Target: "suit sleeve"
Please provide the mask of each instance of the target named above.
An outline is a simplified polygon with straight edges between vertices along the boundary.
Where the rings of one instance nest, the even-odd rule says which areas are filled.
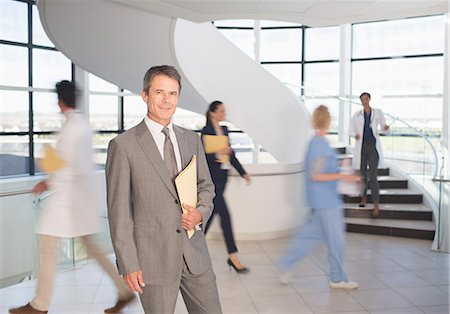
[[[243,176],[247,174],[245,170],[240,163],[236,157],[235,154],[234,150],[232,150],[230,157],[230,162],[231,164],[241,176]],[[227,127],[223,126],[224,133],[228,138],[229,146],[231,149],[231,144],[229,140],[229,132]]]
[[[108,216],[112,243],[115,251],[117,266],[120,274],[122,275],[141,270],[139,263],[136,245],[134,239],[134,224],[132,212],[131,193],[131,181],[129,160],[126,153],[117,141],[113,140],[109,143],[105,174],[106,172],[107,194]]]
[[[232,154],[230,156],[230,162],[240,175],[243,176],[247,174],[245,170],[242,166],[238,160],[235,155],[235,153],[232,149]]]
[[[214,186],[210,175],[209,168],[205,156],[202,143],[196,134],[195,136],[197,143],[197,193],[198,197],[197,204],[197,209],[202,213],[202,219],[203,223],[209,220],[213,210],[213,198],[215,197]]]

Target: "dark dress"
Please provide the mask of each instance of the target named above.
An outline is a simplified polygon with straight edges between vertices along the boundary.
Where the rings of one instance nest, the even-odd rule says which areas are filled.
[[[221,169],[222,164],[216,161],[216,156],[213,152],[212,154],[205,154],[215,188],[215,193],[216,195],[213,201],[214,205],[213,214],[205,226],[205,234],[206,234],[216,214],[220,216],[222,230],[225,241],[226,242],[227,250],[229,254],[237,252],[237,247],[236,247],[232,229],[230,215],[225,201],[223,195],[226,186],[228,175],[228,170]],[[242,176],[247,175],[244,169],[237,159],[233,150],[230,159],[230,163],[237,171]],[[202,131],[202,135],[216,135],[215,128],[211,125],[206,125]],[[222,125],[223,135],[228,136],[228,128]]]

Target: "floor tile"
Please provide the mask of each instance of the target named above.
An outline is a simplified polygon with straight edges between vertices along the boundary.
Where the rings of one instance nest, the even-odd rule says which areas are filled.
[[[388,272],[378,273],[374,275],[377,277],[389,287],[405,287],[426,286],[430,286],[430,283],[416,275],[410,272],[406,271],[399,272]]]
[[[412,287],[408,288],[395,288],[396,293],[397,292],[410,302],[416,306],[442,305],[448,305],[449,303],[448,295],[441,290],[435,287]]]
[[[420,307],[420,311],[421,310],[426,314],[446,314],[450,313],[448,304],[443,306],[432,306]]]
[[[253,302],[259,314],[260,313],[313,313],[310,307],[297,295],[278,295],[276,296],[256,296],[252,297]]]
[[[378,289],[374,290],[356,290],[348,292],[352,298],[356,300],[360,304],[367,310],[390,309],[412,307],[413,305],[400,295],[391,289]]]
[[[302,296],[305,301],[314,313],[329,313],[333,312],[354,311],[359,311],[365,309],[347,293],[343,291],[331,291],[329,292],[309,294],[305,294]]]
[[[436,313],[448,314],[449,284],[449,255],[430,251],[431,241],[349,233],[346,236],[345,268],[349,279],[359,282],[360,286],[357,290],[348,291],[329,288],[327,247],[321,244],[295,266],[291,283],[287,285],[280,285],[279,280],[280,271],[276,264],[291,239],[287,238],[263,241],[239,241],[238,245],[240,259],[252,270],[247,274],[238,274],[225,263],[228,257],[223,240],[207,240],[224,313],[272,313],[350,313],[354,314],[383,313],[395,314]],[[101,313],[116,302],[117,292],[111,279],[104,273],[95,261],[89,260],[75,270],[62,272],[57,276],[54,295],[50,310],[54,313]],[[0,314],[7,313],[8,308],[24,305],[31,300],[35,292],[36,280],[28,280],[11,287],[0,289]],[[144,314],[140,301],[137,299],[124,309],[123,313]],[[175,314],[185,314],[188,312],[179,293]],[[113,255],[108,255],[111,262],[115,259]]]
[[[447,270],[420,270],[416,271],[411,271],[415,274],[428,282],[433,285],[448,285],[450,281],[449,280],[449,271]]]

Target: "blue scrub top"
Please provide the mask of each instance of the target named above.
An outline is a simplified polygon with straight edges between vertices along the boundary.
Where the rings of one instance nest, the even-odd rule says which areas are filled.
[[[314,181],[311,179],[314,161],[321,159],[324,159],[323,167],[320,173],[338,173],[339,170],[336,150],[329,145],[325,137],[315,135],[309,143],[309,145],[305,160],[306,174],[306,190],[307,204],[310,208],[321,209],[329,209],[343,206],[342,205],[342,201],[340,196],[337,191],[337,180],[322,182]]]

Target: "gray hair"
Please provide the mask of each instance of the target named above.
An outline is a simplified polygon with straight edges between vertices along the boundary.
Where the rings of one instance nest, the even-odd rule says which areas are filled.
[[[158,75],[164,75],[169,77],[178,81],[179,87],[179,91],[181,91],[181,76],[175,67],[167,65],[163,65],[159,66],[154,66],[147,70],[143,80],[143,91],[148,92],[150,88],[153,78]]]

